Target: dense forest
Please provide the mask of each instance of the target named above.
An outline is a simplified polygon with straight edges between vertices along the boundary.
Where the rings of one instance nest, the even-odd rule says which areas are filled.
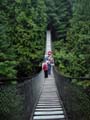
[[[59,67],[58,69],[63,73],[68,76],[77,77],[90,77],[90,66],[89,62],[90,58],[90,46],[89,48],[90,42],[90,14],[88,10],[90,9],[90,3],[89,1],[79,0],[81,1],[78,0],[74,1],[72,8],[72,16],[69,20],[69,27],[67,28],[68,30],[66,34],[66,38],[65,42],[63,38],[61,39],[57,38],[59,39],[54,43],[55,51],[55,55],[56,65],[59,65]],[[64,15],[64,12],[63,13]]]
[[[41,65],[43,60],[45,49],[45,43],[46,37],[45,39],[47,29],[51,30],[52,36],[52,42],[53,54],[55,63],[55,67],[58,71],[57,73],[67,79],[61,79],[60,88],[64,98],[63,102],[66,108],[65,109],[68,115],[72,115],[71,116],[70,120],[90,120],[90,81],[86,79],[88,78],[90,79],[90,0],[0,0],[0,120],[27,120],[27,113],[30,119],[30,111],[33,107],[37,96],[36,94],[40,92],[37,89],[41,87],[41,81],[39,81],[35,75],[41,70]],[[7,85],[1,84],[3,80],[11,82]],[[26,78],[29,78],[30,80],[23,82]],[[79,77],[86,78],[82,81]],[[34,75],[36,79],[30,79]],[[21,82],[19,85],[17,81]],[[2,83],[7,83],[6,81]],[[72,79],[72,81],[68,80]],[[65,102],[66,99],[66,104]]]
[[[65,41],[66,38],[66,34],[69,26],[69,20],[71,17],[72,13],[71,9],[71,5],[69,1],[67,0],[54,0],[56,1],[52,0],[46,0],[47,11],[48,21],[48,30],[49,28],[52,32],[52,39],[54,40],[58,40],[56,39],[60,40],[62,37]]]
[[[10,0],[1,0],[0,3],[0,77],[8,78],[27,77],[32,75],[33,74],[37,73],[40,69],[40,60],[41,62],[43,58],[44,48],[45,33],[47,24],[47,20],[46,7],[44,1],[40,0],[14,0],[16,1]]]
[[[10,0],[1,0],[0,3],[0,57],[0,77],[3,78],[13,78],[28,77],[33,75],[40,71],[41,66],[41,62],[43,59],[45,44],[45,34],[47,29],[50,29],[52,31],[53,47],[55,62],[56,66],[59,66],[58,69],[60,72],[68,76],[77,77],[90,77],[90,66],[89,62],[90,58],[90,46],[89,48],[90,42],[90,15],[89,11],[90,7],[90,1],[80,0],[42,0],[14,0],[16,1]]]

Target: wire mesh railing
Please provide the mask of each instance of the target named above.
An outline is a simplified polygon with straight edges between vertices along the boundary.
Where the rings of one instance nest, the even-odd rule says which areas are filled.
[[[42,70],[37,76],[31,79],[17,85],[0,85],[0,120],[30,120],[30,119],[32,116],[33,111],[36,103],[38,99],[41,92],[41,90],[43,86],[44,79]]]
[[[59,94],[59,95],[61,98],[63,102],[64,107],[68,116],[68,120],[90,120],[90,96],[87,95],[82,87],[75,85],[70,78],[65,77],[59,74],[55,68],[54,69],[54,74],[56,82],[57,87]]]

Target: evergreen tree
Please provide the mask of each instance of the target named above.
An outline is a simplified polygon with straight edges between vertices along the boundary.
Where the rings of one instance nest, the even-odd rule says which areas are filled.
[[[67,43],[64,44],[62,40],[62,42],[58,42],[60,43],[57,48],[61,47],[60,48],[60,53],[55,53],[58,55],[54,56],[58,59],[57,61],[60,65],[59,64],[59,69],[70,76],[77,77],[78,75],[78,77],[82,76],[86,77],[90,77],[90,68],[89,64],[90,54],[89,55],[90,47],[89,48],[90,40],[90,13],[88,11],[90,8],[90,3],[89,1],[81,0],[77,0],[73,2],[73,16],[70,22],[71,23],[70,28],[67,33]]]
[[[16,28],[17,37],[16,41],[17,40],[16,44],[17,48],[18,60],[20,63],[18,66],[19,72],[19,76],[20,74],[26,76],[27,76],[31,73],[35,73],[36,72],[36,68],[38,69],[40,61],[42,60],[44,41],[44,35],[46,27],[46,22],[45,5],[43,1],[39,0],[33,1],[35,0],[30,1],[27,0],[19,2],[17,0],[16,5],[16,9],[15,7],[16,15],[16,19],[17,23]],[[22,68],[23,65],[23,70]]]
[[[74,52],[77,57],[77,65],[79,60],[80,61],[81,69],[79,73],[79,75],[89,77],[90,73],[90,68],[89,64],[90,54],[89,55],[90,47],[89,48],[90,40],[90,14],[88,10],[90,9],[90,2],[88,1],[82,0],[78,0],[77,2],[76,0],[75,6],[73,10],[73,17],[71,21],[71,27],[67,35],[68,43],[68,49],[72,50],[70,51],[74,51]],[[72,47],[71,45],[72,43]]]
[[[17,77],[29,76],[36,73],[39,67],[40,60],[41,61],[42,61],[44,49],[43,51],[44,43],[45,36],[47,15],[46,14],[46,7],[44,1],[40,0],[15,0],[17,1],[9,0],[1,0],[0,3],[0,16],[1,20],[0,29],[1,34],[0,37],[0,74],[1,76],[5,76],[10,78]]]
[[[66,37],[66,33],[69,26],[69,21],[71,14],[71,5],[69,1],[67,0],[46,0],[47,9],[48,19],[49,28],[53,31],[51,32],[55,35],[52,37],[56,37],[53,39],[58,39],[63,38],[65,41]]]
[[[16,55],[13,42],[14,40],[13,34],[14,28],[15,27],[14,24],[14,14],[15,16],[14,12],[15,2],[12,0],[1,0],[0,3],[0,76],[3,77],[16,77],[16,72],[15,67],[17,63],[16,60],[15,61],[17,55]]]

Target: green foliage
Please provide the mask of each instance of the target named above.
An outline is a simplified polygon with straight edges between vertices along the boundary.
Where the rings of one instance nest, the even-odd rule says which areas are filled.
[[[15,0],[17,1],[9,0],[1,0],[0,3],[0,76],[4,76],[6,77],[13,78],[22,76],[29,76],[32,74],[37,72],[36,67],[38,69],[41,61],[42,61],[44,50],[43,51],[44,44],[45,34],[47,23],[48,27],[52,30],[53,36],[56,40],[61,38],[66,39],[65,43],[62,41],[55,43],[55,55],[56,65],[59,66],[59,70],[66,74],[70,76],[84,76],[89,77],[90,73],[90,64],[89,66],[90,54],[89,55],[90,47],[89,48],[90,41],[90,15],[88,9],[89,11],[90,6],[89,1],[81,0],[74,0],[70,1],[66,0],[48,0],[44,1],[40,0]],[[73,12],[73,16],[71,20],[70,20],[72,12]]]
[[[48,19],[49,28],[52,29],[52,33],[55,35],[53,36],[55,40],[56,39],[59,38],[57,39],[64,38],[65,40],[66,36],[66,33],[69,26],[69,21],[71,14],[71,6],[69,1],[67,0],[46,0],[47,9]]]
[[[12,87],[10,87],[12,88],[8,87],[4,89],[2,88],[0,88],[0,120],[22,120],[23,115],[22,114],[23,109],[22,104],[22,100],[24,99],[20,98],[22,97],[18,95],[17,92],[16,88]]]
[[[29,76],[33,73],[34,74],[37,72],[39,64],[42,60],[42,56],[44,52],[43,47],[44,47],[44,43],[46,26],[47,17],[46,12],[46,7],[44,1],[40,0],[15,0],[17,1],[9,0],[1,0],[0,3],[0,76],[4,76],[10,78],[21,77],[25,76]],[[34,70],[36,66],[38,66],[37,67],[36,71],[33,71],[33,68]],[[35,60],[37,64],[35,65]],[[22,69],[23,66],[23,70]]]
[[[45,14],[46,9],[45,6],[44,1],[38,0],[34,1],[35,0],[31,1],[21,1],[21,3],[16,1],[15,14],[16,12],[16,24],[17,22],[16,31],[16,38],[17,36],[16,43],[16,48],[18,56],[19,65],[17,66],[18,70],[18,74],[22,76],[28,76],[33,73],[34,75],[36,71],[34,71],[34,70],[36,66],[34,63],[37,62],[37,66],[39,66],[40,61],[42,60],[42,56],[44,51],[43,50],[44,42],[44,38],[45,34],[44,34],[46,26],[46,12]],[[22,7],[21,5],[22,3]],[[23,70],[22,68],[23,66]],[[40,52],[41,51],[43,52]]]
[[[83,81],[75,80],[71,82],[79,86],[82,86],[85,90],[85,88],[90,87],[90,81],[86,80]]]
[[[1,0],[0,3],[0,76],[10,77],[8,78],[14,77],[12,78],[16,77],[16,72],[15,67],[17,64],[16,59],[15,61],[17,54],[16,56],[15,51],[13,43],[14,38],[13,35],[14,26],[13,22],[14,24],[14,17],[13,19],[14,10],[13,12],[15,4],[13,1]]]
[[[78,1],[76,0],[74,4],[73,5],[73,16],[70,22],[71,24],[69,29],[68,29],[66,42],[62,41],[60,41],[54,45],[56,50],[55,49],[55,53],[56,63],[58,67],[59,65],[59,70],[63,73],[73,77],[90,77],[90,63],[89,65],[90,57],[90,39],[90,14],[88,14],[87,9],[90,9],[90,6],[86,4],[90,1],[88,1],[88,2],[84,0]]]
[[[6,61],[4,62],[0,62],[0,74],[7,77],[12,78],[14,78],[16,75],[16,69],[15,71],[14,67],[16,64],[16,62],[14,61],[9,62],[11,61]]]

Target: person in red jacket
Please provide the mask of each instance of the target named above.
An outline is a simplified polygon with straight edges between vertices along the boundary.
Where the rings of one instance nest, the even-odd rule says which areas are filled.
[[[42,65],[42,68],[44,72],[44,77],[47,78],[48,78],[48,66],[47,61],[44,61]]]

